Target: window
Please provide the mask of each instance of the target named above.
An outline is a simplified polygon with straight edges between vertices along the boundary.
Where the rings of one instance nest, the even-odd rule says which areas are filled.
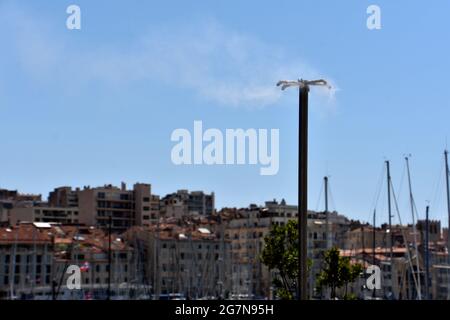
[[[99,192],[97,196],[97,197],[101,199],[105,199],[105,193],[103,192]]]
[[[144,206],[143,209],[143,211],[148,211],[151,209],[147,206]]]
[[[150,198],[148,197],[144,197],[143,200],[143,202],[149,202],[150,200]]]

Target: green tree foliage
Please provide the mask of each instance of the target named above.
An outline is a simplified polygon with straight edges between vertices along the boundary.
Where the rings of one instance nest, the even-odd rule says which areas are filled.
[[[343,299],[353,299],[354,297],[347,294],[348,285],[356,280],[363,270],[362,264],[351,264],[349,257],[341,257],[338,248],[333,248],[325,252],[324,263],[324,268],[319,275],[317,282],[319,289],[326,287],[329,287],[331,292],[331,298],[335,300],[337,293],[337,289],[344,287],[345,289]]]
[[[268,235],[264,239],[265,243],[261,258],[262,262],[271,270],[277,271],[278,276],[274,279],[273,284],[276,290],[277,297],[284,299],[293,299],[296,291],[299,262],[298,227],[297,221],[292,220],[283,226],[274,226]]]

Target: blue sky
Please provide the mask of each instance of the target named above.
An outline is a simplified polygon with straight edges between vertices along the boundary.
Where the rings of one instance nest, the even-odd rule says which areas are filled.
[[[450,70],[449,16],[450,3],[442,1],[424,4],[418,1],[245,1],[151,1],[0,1],[0,147],[0,187],[46,194],[55,186],[66,185],[74,186],[150,182],[154,192],[161,195],[183,188],[216,192],[217,206],[244,206],[275,198],[284,198],[290,203],[297,202],[297,93],[293,90],[280,93],[274,86],[279,79],[326,77],[339,89],[333,96],[314,90],[310,96],[310,182],[309,209],[322,209],[317,205],[324,174],[330,175],[334,209],[354,218],[369,220],[383,161],[390,158],[402,221],[410,221],[409,217],[403,156],[410,153],[414,193],[421,218],[427,201],[431,201],[431,218],[446,220],[442,169],[443,153],[450,130],[448,126],[450,94],[447,78]],[[174,166],[170,159],[170,133],[177,128],[193,129],[193,120],[202,120],[205,128],[280,128],[280,170],[276,176],[259,176],[259,166]],[[82,15],[82,30],[66,29],[66,7],[71,4],[80,5]],[[381,7],[382,30],[366,29],[366,9],[372,3]],[[388,219],[383,193],[378,204],[379,222]]]

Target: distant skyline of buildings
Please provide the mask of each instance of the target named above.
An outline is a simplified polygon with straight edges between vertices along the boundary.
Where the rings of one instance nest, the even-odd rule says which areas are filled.
[[[47,199],[43,201],[43,194],[23,193],[16,189],[14,190],[0,186],[0,199],[3,203],[3,207],[8,207],[7,199],[12,199],[24,207],[28,207],[36,205],[46,210],[58,211],[54,208],[76,208],[81,206],[82,216],[80,221],[78,217],[66,217],[64,221],[64,216],[73,214],[70,210],[66,213],[61,212],[61,222],[73,219],[79,221],[104,224],[109,213],[114,211],[114,215],[118,220],[122,219],[122,222],[116,221],[115,227],[121,229],[132,225],[129,221],[139,221],[138,225],[145,225],[156,221],[159,216],[173,216],[180,217],[187,214],[196,213],[206,215],[214,214],[215,210],[226,208],[243,208],[257,204],[250,200],[245,206],[225,206],[216,209],[216,195],[213,190],[209,195],[203,191],[190,191],[186,189],[179,189],[163,196],[152,193],[152,184],[135,182],[132,189],[127,189],[127,183],[121,182],[119,187],[112,184],[105,184],[101,186],[93,187],[86,185],[82,187],[64,186],[56,187],[48,193]],[[368,219],[353,219],[363,223],[372,224],[374,220]],[[388,223],[388,219],[381,221],[377,217],[377,227]],[[88,211],[95,211],[94,219],[83,213]],[[2,216],[2,207],[0,203],[0,221],[5,220]],[[344,215],[346,213],[336,210],[330,209]],[[309,211],[321,211],[316,209],[308,208]],[[31,210],[17,210],[25,213]],[[120,219],[119,210],[124,214]],[[138,200],[138,207],[134,204]],[[298,204],[291,204],[296,208]],[[404,225],[410,225],[409,221]],[[448,227],[444,223],[443,228]],[[24,216],[22,213],[17,216]]]

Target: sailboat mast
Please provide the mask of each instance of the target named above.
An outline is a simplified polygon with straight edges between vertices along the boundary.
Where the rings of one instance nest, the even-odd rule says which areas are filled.
[[[426,209],[425,231],[425,275],[426,273],[425,282],[425,299],[429,299],[429,206],[427,206]]]
[[[112,265],[112,260],[111,243],[112,223],[112,213],[110,213],[109,217],[108,236],[108,283],[107,296],[107,300],[110,300],[111,298],[111,282],[112,268],[111,263]]]
[[[448,156],[448,152],[446,149],[444,153],[445,157],[445,162],[446,182],[446,189],[447,201],[448,221],[448,229],[449,231],[450,229],[450,194],[449,179],[449,175]],[[450,265],[450,237],[449,232],[448,230],[447,240],[447,251],[449,252],[448,257],[448,261]]]
[[[376,263],[376,252],[375,254],[376,244],[376,209],[374,209],[373,216],[373,230],[372,235],[373,237],[372,242],[373,240],[372,247],[372,253],[373,263],[372,263],[375,267]],[[373,290],[373,293],[372,295],[375,299],[376,295],[376,290]]]
[[[326,175],[324,178],[324,191],[325,197],[324,195],[325,202],[325,206],[326,226],[326,245],[328,251],[331,247],[331,239],[330,235],[331,232],[329,216],[328,205],[328,178]]]
[[[376,224],[376,209],[374,209],[373,216],[373,231],[372,235],[373,237],[372,241],[373,241],[372,245],[373,255],[373,265],[375,265],[376,261],[375,255],[376,243],[376,228],[375,230]]]
[[[393,260],[392,262],[393,256],[393,241],[392,222],[391,201],[391,183],[390,166],[390,162],[386,160],[387,176],[387,188],[388,208],[388,216],[389,214],[388,220],[389,228],[390,244],[389,242],[390,248],[390,255],[391,273],[392,275],[393,264]]]

